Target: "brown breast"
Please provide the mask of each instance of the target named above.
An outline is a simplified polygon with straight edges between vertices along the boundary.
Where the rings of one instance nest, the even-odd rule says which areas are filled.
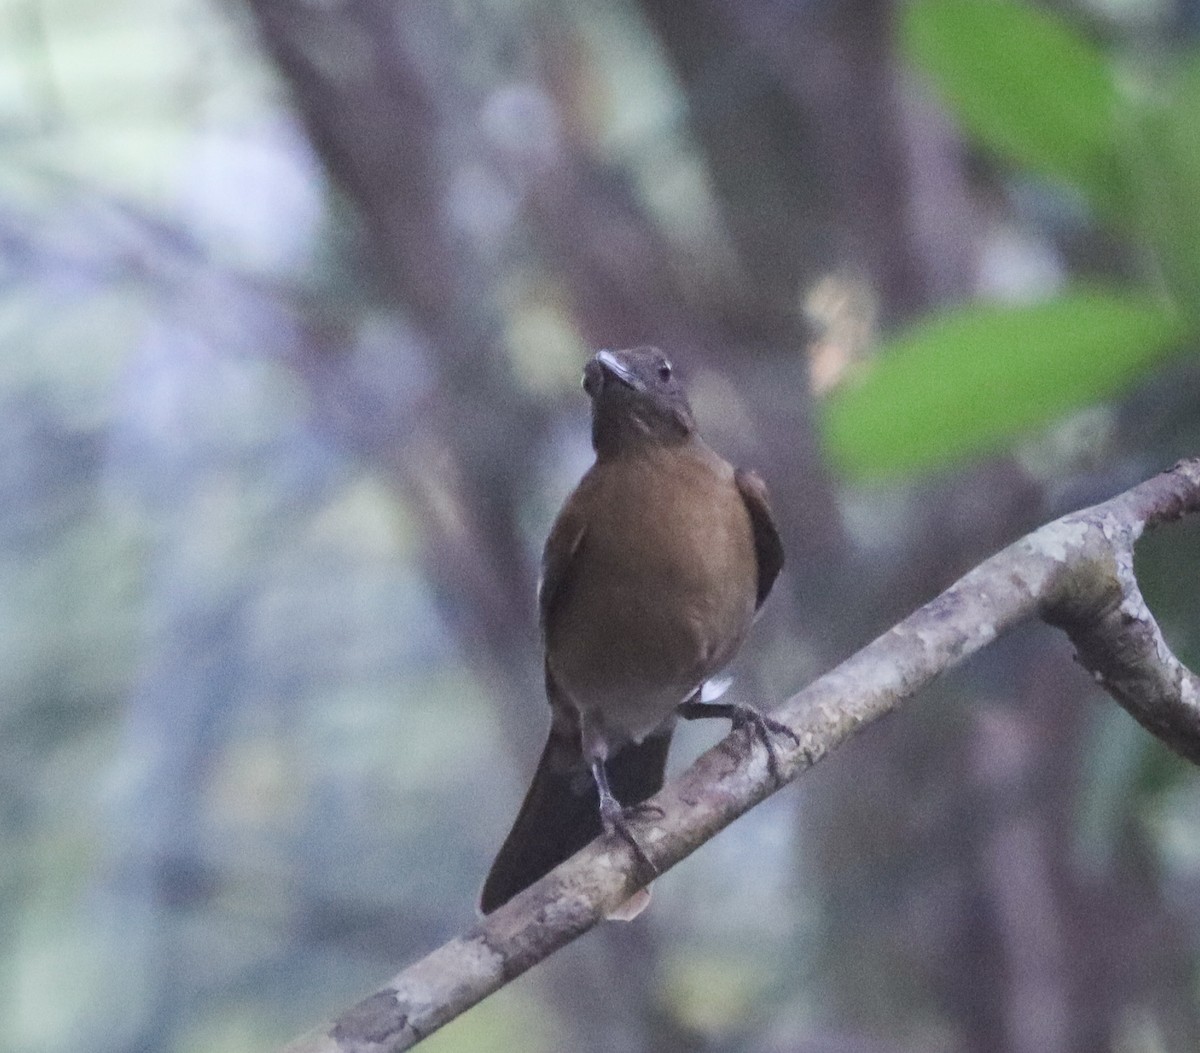
[[[730,465],[698,440],[681,447],[644,449],[624,459],[597,463],[581,483],[574,500],[584,503],[587,528],[570,566],[569,583],[546,626],[546,645],[554,673],[562,689],[581,711],[598,710],[607,726],[620,728],[628,738],[639,738],[661,722],[673,708],[732,658],[749,628],[754,612],[757,571],[750,521]]]

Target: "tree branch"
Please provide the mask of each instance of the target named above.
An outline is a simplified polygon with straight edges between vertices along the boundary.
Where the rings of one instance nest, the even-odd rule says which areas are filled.
[[[1034,615],[1066,630],[1083,666],[1145,727],[1183,757],[1200,764],[1200,684],[1170,651],[1140,593],[1133,572],[1133,546],[1143,530],[1200,509],[1200,458],[1188,460],[1108,501],[1049,523],[996,554],[838,667],[792,697],[774,715],[794,728],[798,743],[777,742],[780,785],[790,781],[865,726],[890,711],[942,673]],[[601,921],[642,884],[627,845],[603,836],[476,926],[408,968],[329,1025],[288,1045],[286,1053],[390,1053],[408,1048]],[[779,787],[769,778],[763,750],[740,732],[723,740],[653,798],[663,817],[633,821],[638,838],[660,873],[667,870]]]

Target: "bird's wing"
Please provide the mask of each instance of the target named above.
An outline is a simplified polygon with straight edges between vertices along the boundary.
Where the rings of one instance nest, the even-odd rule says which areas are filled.
[[[784,563],[784,551],[770,507],[765,483],[755,472],[738,468],[735,473],[735,482],[750,516],[757,562],[757,581],[756,610],[766,600]]]
[[[572,564],[583,546],[586,532],[586,517],[580,510],[580,502],[569,500],[560,513],[552,528],[544,548],[538,592],[540,625],[544,634],[549,619],[556,604],[560,602],[570,585]]]

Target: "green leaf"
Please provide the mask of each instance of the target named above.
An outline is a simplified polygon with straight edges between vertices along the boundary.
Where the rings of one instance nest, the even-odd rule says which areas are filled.
[[[1102,53],[1061,18],[1022,3],[999,0],[917,0],[906,8],[901,30],[903,48],[912,61],[930,75],[941,96],[971,136],[1009,160],[1043,174],[1064,180],[1081,191],[1101,212],[1123,214],[1126,200],[1125,179],[1117,147],[1116,122],[1120,100],[1109,64]]]
[[[1045,424],[1071,410],[1112,396],[1138,374],[1177,346],[1187,330],[1169,306],[1132,294],[1078,291],[1047,302],[1026,306],[975,305],[945,313],[899,337],[883,350],[859,382],[848,384],[834,393],[822,409],[822,431],[833,462],[842,472],[856,480],[879,479],[939,466],[1002,447],[1018,435]]]
[[[1196,210],[1200,195],[1200,57],[1193,55],[1165,90],[1131,107],[1131,140],[1127,154],[1130,158],[1139,225],[1153,247],[1168,288],[1194,324],[1200,329],[1200,211]]]

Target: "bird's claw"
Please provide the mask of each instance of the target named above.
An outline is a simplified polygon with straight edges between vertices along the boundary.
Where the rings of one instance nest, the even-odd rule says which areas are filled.
[[[734,731],[747,727],[751,727],[766,749],[768,770],[776,784],[781,784],[777,752],[771,733],[789,738],[796,746],[800,746],[800,738],[790,727],[749,705],[734,703],[707,703],[694,696],[678,706],[677,711],[679,715],[688,720],[719,718],[730,720]]]
[[[623,812],[626,818],[646,819],[657,820],[665,817],[664,809],[647,801],[625,806]]]
[[[665,813],[655,805],[639,804],[624,809],[613,797],[601,798],[600,812],[604,828],[611,835],[616,835],[629,846],[639,866],[649,873],[651,879],[659,875],[658,869],[648,856],[629,826],[629,820],[641,813],[655,812],[660,817]]]
[[[766,749],[768,770],[774,782],[778,784],[782,782],[776,746],[772,735],[786,737],[796,746],[800,746],[800,738],[792,728],[750,706],[738,706],[732,720],[733,730],[747,727],[751,728]]]

